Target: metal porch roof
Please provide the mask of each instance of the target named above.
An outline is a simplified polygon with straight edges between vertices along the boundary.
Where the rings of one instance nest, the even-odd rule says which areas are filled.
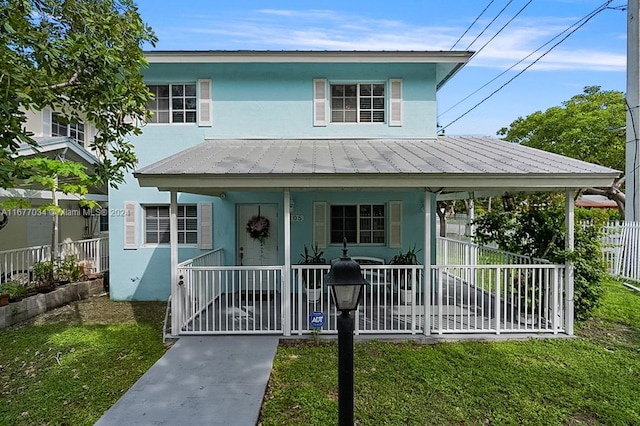
[[[441,188],[445,192],[484,189],[560,189],[610,185],[620,172],[608,168],[535,149],[486,137],[455,137],[448,136],[431,139],[342,139],[210,140],[138,170],[135,174],[141,185],[185,192],[208,193],[237,189],[257,189],[306,188],[310,189],[353,188],[384,189]]]

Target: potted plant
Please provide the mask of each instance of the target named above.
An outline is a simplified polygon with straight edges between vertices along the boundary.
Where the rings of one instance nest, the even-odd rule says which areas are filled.
[[[398,284],[401,304],[411,301],[412,285],[412,277],[409,270],[405,269],[392,270],[392,281]],[[416,250],[415,243],[413,247],[404,252],[400,252],[391,258],[389,262],[390,265],[418,265],[421,263],[418,261],[417,254],[421,251],[420,249]]]
[[[322,280],[324,272],[312,269],[306,269],[302,271],[303,282],[307,288],[307,299],[310,301],[315,301],[319,300],[322,294]],[[326,260],[324,258],[324,252],[318,248],[317,244],[315,244],[310,251],[306,245],[305,245],[299,264],[314,265],[321,265],[326,264]]]
[[[0,306],[4,306],[9,304],[10,295],[4,290],[4,284],[0,284]]]
[[[0,292],[5,295],[8,296],[9,302],[14,302],[22,300],[29,291],[27,287],[21,284],[16,281],[8,281],[2,285]]]

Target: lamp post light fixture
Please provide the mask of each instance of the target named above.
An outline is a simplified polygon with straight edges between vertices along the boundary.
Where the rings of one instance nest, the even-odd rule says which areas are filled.
[[[360,265],[347,256],[347,245],[345,237],[342,257],[333,263],[327,277],[327,284],[331,290],[332,297],[337,309],[342,313],[337,318],[338,341],[338,426],[353,426],[353,342],[354,322],[350,312],[356,310],[364,287],[369,284],[362,275]]]

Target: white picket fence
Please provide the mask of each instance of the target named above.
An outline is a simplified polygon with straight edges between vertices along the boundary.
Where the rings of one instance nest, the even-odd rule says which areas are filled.
[[[611,221],[604,224],[602,228],[602,245],[603,259],[607,267],[609,273],[622,279],[640,282],[640,222],[631,222]],[[583,222],[581,226],[589,226],[589,222]]]

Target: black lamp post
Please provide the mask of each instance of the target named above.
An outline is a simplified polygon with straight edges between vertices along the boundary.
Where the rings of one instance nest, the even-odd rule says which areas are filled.
[[[353,340],[354,322],[350,312],[357,309],[364,286],[369,284],[362,275],[360,265],[347,256],[347,244],[345,239],[343,249],[343,254],[341,258],[333,263],[327,277],[327,284],[330,288],[334,303],[341,314],[337,319],[338,337],[338,404],[339,426],[353,426]]]

